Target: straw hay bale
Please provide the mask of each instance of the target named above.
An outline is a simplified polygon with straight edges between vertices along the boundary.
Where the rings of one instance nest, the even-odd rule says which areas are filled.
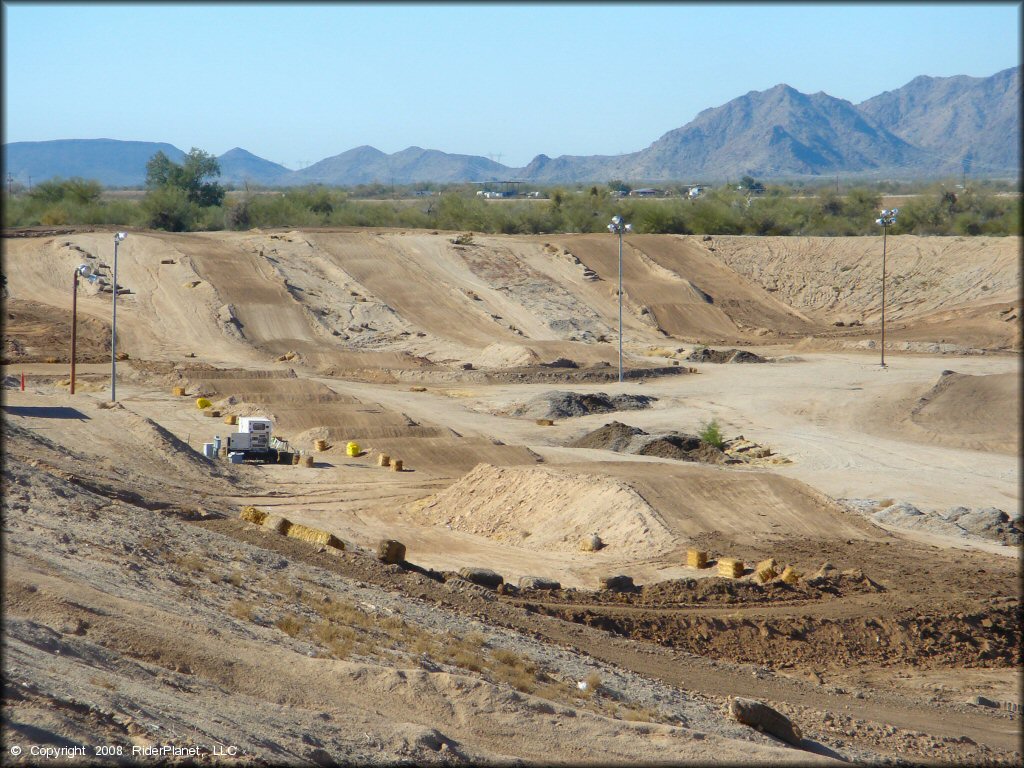
[[[328,532],[299,524],[292,524],[288,529],[286,533],[288,537],[297,539],[322,546],[327,546],[342,550],[345,548],[344,543]]]
[[[186,388],[181,386],[177,386],[172,389],[172,395],[178,397],[186,395]]]
[[[688,567],[702,569],[708,567],[708,554],[706,551],[690,549],[687,552],[687,563]]]
[[[266,511],[260,510],[253,506],[245,506],[239,514],[240,519],[246,520],[257,525],[262,525],[269,516]]]
[[[541,418],[536,419],[536,424],[540,426],[553,426],[555,422],[551,419]]]
[[[314,467],[314,460],[312,456],[307,456],[302,457],[302,465],[306,467]]]
[[[599,579],[600,588],[613,591],[628,591],[634,589],[634,583],[632,577],[624,575],[614,575],[610,576],[604,576]]]
[[[299,465],[302,460],[302,455],[296,452],[292,454],[292,465]]]
[[[196,400],[196,404],[197,408],[202,409],[209,408],[212,404],[210,400],[204,397],[201,397]]]
[[[730,558],[718,558],[718,575],[730,578],[736,578],[742,575],[744,568],[744,563],[738,559]]]
[[[792,565],[787,565],[782,572],[780,577],[786,584],[794,584],[798,582],[802,576],[802,574],[796,570]]]
[[[596,533],[593,533],[583,538],[580,543],[580,549],[583,551],[597,551],[603,548],[605,544],[602,540]]]
[[[388,539],[386,540],[380,540],[377,546],[377,558],[381,561],[388,564],[393,564],[400,563],[405,560],[406,550],[405,545],[400,542],[395,540]]]
[[[378,455],[378,466],[385,467],[390,465],[391,460],[389,455],[382,453]]]
[[[774,558],[770,558],[757,563],[754,569],[756,575],[761,583],[769,582],[779,574],[779,565]]]
[[[426,392],[426,387],[418,386],[414,386],[409,388],[410,393],[411,392]]]
[[[226,424],[233,425],[237,424],[237,414],[229,414],[224,417],[224,423]]]
[[[391,469],[395,472],[399,472],[403,471],[403,461],[399,459],[396,459],[391,461]]]
[[[505,582],[503,577],[493,570],[481,568],[474,568],[466,567],[458,571],[459,576],[466,580],[478,585],[490,588],[495,589]]]
[[[262,523],[262,527],[280,534],[286,535],[292,526],[291,522],[285,518],[277,515],[268,515]]]
[[[319,452],[322,452],[328,450],[328,445],[326,439],[318,439],[314,441],[314,449]]]
[[[203,415],[207,417],[217,418],[221,416],[221,411],[216,409],[203,410]]]

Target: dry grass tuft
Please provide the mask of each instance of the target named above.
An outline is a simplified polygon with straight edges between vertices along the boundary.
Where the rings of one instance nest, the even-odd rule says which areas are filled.
[[[307,621],[293,614],[289,613],[274,622],[274,626],[287,634],[291,637],[296,637],[307,625]]]

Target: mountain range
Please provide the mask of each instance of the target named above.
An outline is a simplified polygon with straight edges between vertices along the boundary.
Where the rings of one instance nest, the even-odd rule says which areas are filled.
[[[764,91],[752,91],[721,106],[703,110],[690,123],[666,133],[640,152],[611,156],[536,156],[527,166],[515,169],[482,157],[411,147],[389,155],[369,146],[358,147],[294,171],[237,147],[219,156],[222,183],[268,186],[440,183],[518,180],[540,184],[599,182],[617,178],[633,182],[686,181],[712,182],[749,175],[762,180],[808,178],[837,175],[877,178],[926,178],[965,174],[987,177],[1020,176],[1020,69],[1014,66],[989,77],[917,77],[906,85],[856,104],[821,92],[808,95],[782,84]],[[3,145],[4,170],[17,181],[83,177],[113,187],[142,186],[146,161],[158,150],[178,162],[185,153],[171,144],[107,139],[75,139],[37,142],[11,142]]]

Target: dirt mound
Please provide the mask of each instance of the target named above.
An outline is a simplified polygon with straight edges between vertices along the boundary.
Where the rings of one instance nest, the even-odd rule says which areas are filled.
[[[647,434],[644,430],[614,421],[588,433],[576,440],[567,444],[571,447],[610,450],[621,452],[626,450],[635,436]]]
[[[706,347],[699,347],[692,351],[684,360],[693,362],[728,363],[761,363],[768,362],[768,359],[748,351],[735,349],[717,350]]]
[[[72,325],[72,313],[65,309],[25,300],[12,299],[4,301],[3,344],[3,364],[38,362],[69,362]],[[79,313],[77,320],[76,359],[78,363],[109,362],[111,333],[109,324],[95,318]],[[118,350],[124,350],[121,343]]]
[[[871,502],[852,505],[874,522],[895,528],[966,539],[970,538],[987,540],[1007,545],[1017,546],[1024,542],[1024,526],[1019,516],[1013,519],[1002,510],[992,507],[977,509],[959,506],[944,511],[932,510],[924,511],[905,501],[880,508]]]
[[[1021,379],[1019,372],[976,376],[947,370],[943,372],[935,386],[918,400],[911,412],[911,421],[931,432],[958,435],[964,438],[998,444],[1015,452],[1019,447],[1019,432],[1020,413],[1019,396]]]
[[[728,442],[724,451],[706,442],[696,435],[677,432],[650,434],[639,428],[615,421],[603,426],[567,443],[567,447],[599,449],[685,461],[713,464],[763,463],[765,458],[773,455],[769,450],[743,439],[742,436]],[[782,463],[783,459],[775,457],[775,463]]]
[[[577,551],[581,538],[596,532],[605,544],[602,553],[652,556],[672,547],[673,537],[654,509],[627,482],[597,475],[572,473],[555,468],[501,468],[481,463],[459,481],[439,493],[411,505],[408,511],[414,519],[425,524],[444,525],[454,530],[481,536],[530,549],[553,551]]]
[[[567,418],[626,410],[638,410],[648,408],[657,398],[648,396],[623,394],[610,396],[603,393],[586,394],[567,391],[552,391],[540,395],[523,404],[515,406],[511,409],[511,415],[535,418]]]

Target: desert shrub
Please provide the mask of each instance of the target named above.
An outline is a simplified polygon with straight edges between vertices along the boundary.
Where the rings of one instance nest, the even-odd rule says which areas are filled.
[[[145,216],[146,226],[156,229],[168,231],[190,231],[198,220],[198,207],[189,201],[187,193],[182,189],[167,186],[150,191],[140,204]]]
[[[712,419],[702,425],[701,430],[697,433],[702,441],[720,450],[724,447],[725,442],[716,419]]]
[[[295,637],[306,627],[306,621],[294,614],[289,613],[276,620],[273,625],[291,637]]]

